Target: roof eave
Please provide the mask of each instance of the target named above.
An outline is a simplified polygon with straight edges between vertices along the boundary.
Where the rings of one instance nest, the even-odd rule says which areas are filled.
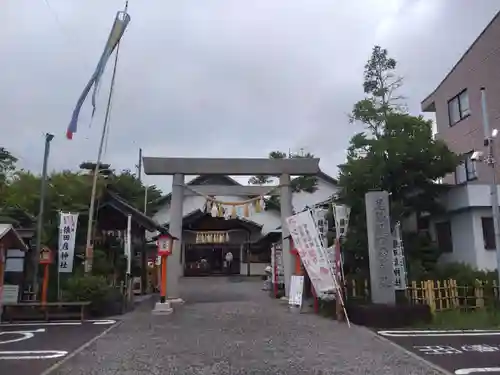
[[[424,112],[436,112],[436,108],[435,104],[434,95],[435,92],[434,92],[421,102],[421,110]]]

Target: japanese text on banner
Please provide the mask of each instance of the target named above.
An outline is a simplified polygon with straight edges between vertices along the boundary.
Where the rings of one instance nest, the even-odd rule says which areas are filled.
[[[76,233],[78,214],[65,213],[61,213],[60,218],[59,232],[58,265],[58,271],[62,273],[71,273],[73,269],[74,256]]]
[[[298,253],[316,291],[323,292],[331,291],[335,290],[335,281],[332,274],[315,222],[310,211],[305,211],[287,218],[287,224]]]

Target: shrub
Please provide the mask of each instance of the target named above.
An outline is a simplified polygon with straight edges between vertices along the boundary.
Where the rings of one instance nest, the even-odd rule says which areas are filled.
[[[68,280],[63,290],[63,298],[67,301],[87,301],[91,302],[90,311],[91,315],[99,316],[119,314],[122,309],[122,303],[123,299],[121,294],[118,289],[109,286],[105,278],[101,276],[90,276],[74,276]]]
[[[103,298],[107,293],[110,288],[105,278],[100,276],[75,276],[67,280],[63,290],[63,296],[66,301],[88,301],[93,302]]]
[[[437,265],[433,272],[420,276],[424,279],[439,280],[455,279],[458,286],[476,286],[476,279],[491,284],[498,279],[496,271],[479,270],[469,265],[462,263],[447,263],[438,265]]]

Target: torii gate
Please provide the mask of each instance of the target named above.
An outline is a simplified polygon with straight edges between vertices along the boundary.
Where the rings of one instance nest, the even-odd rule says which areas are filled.
[[[184,196],[198,193],[208,196],[224,195],[229,196],[247,196],[280,195],[281,211],[283,257],[286,295],[289,295],[290,280],[294,267],[294,258],[290,252],[289,232],[285,219],[293,214],[291,180],[291,176],[314,176],[320,172],[318,158],[277,159],[203,158],[179,158],[143,157],[144,174],[149,175],[173,175],[170,214],[169,232],[178,239],[174,244],[173,252],[167,265],[167,299],[181,301],[178,285],[181,272],[181,264],[183,205]],[[185,175],[258,175],[279,176],[279,187],[270,193],[270,186],[214,186],[206,185],[185,187],[184,180]]]

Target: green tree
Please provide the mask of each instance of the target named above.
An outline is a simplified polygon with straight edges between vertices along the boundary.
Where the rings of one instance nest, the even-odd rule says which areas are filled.
[[[124,170],[117,174],[111,174],[108,180],[108,187],[137,208],[142,211],[144,210],[145,191],[146,187],[142,183],[130,170]],[[154,185],[147,186],[147,215],[153,215],[158,209],[157,201],[162,197],[162,192]]]
[[[18,159],[14,156],[6,149],[4,147],[0,147],[0,181],[4,182],[14,170],[15,170]]]
[[[366,97],[354,105],[350,118],[351,122],[361,121],[367,130],[371,133],[373,137],[377,138],[383,134],[385,122],[388,115],[395,112],[402,112],[404,108],[401,103],[403,96],[397,95],[397,91],[402,85],[404,79],[396,74],[396,60],[388,56],[388,51],[376,45],[372,50],[372,54],[365,66],[363,87]]]
[[[443,209],[436,199],[443,191],[443,186],[434,182],[454,170],[459,160],[442,141],[432,139],[432,122],[408,114],[397,102],[400,98],[395,90],[402,85],[402,79],[395,74],[396,61],[388,56],[387,51],[377,46],[373,50],[372,55],[365,68],[364,79],[364,89],[367,97],[354,105],[351,120],[363,123],[365,130],[351,138],[346,163],[339,166],[339,201],[351,207],[350,229],[344,247],[347,251],[346,261],[353,272],[368,268],[365,203],[364,199],[365,193],[371,190],[385,190],[390,193],[391,215],[393,222],[400,221],[412,214],[431,213],[439,212]],[[414,246],[411,254],[414,259],[425,260],[425,267],[431,267],[437,259],[436,254],[430,254],[431,248],[426,245],[425,249]]]
[[[309,193],[312,193],[317,190],[317,177],[313,176],[299,176],[291,180],[292,191],[296,192],[305,191]],[[315,156],[311,153],[295,152],[297,153],[288,153],[280,151],[273,151],[268,154],[269,159],[284,159],[288,158],[292,159],[301,158],[314,158]],[[273,177],[277,176],[256,175],[249,178],[248,183],[252,185],[264,185],[273,182]],[[279,196],[272,196],[267,199],[267,202],[276,205],[280,205]]]
[[[0,204],[3,204],[6,197],[6,191],[8,183],[8,179],[10,178],[12,174],[15,169],[18,159],[11,154],[8,150],[3,147],[0,147]]]

